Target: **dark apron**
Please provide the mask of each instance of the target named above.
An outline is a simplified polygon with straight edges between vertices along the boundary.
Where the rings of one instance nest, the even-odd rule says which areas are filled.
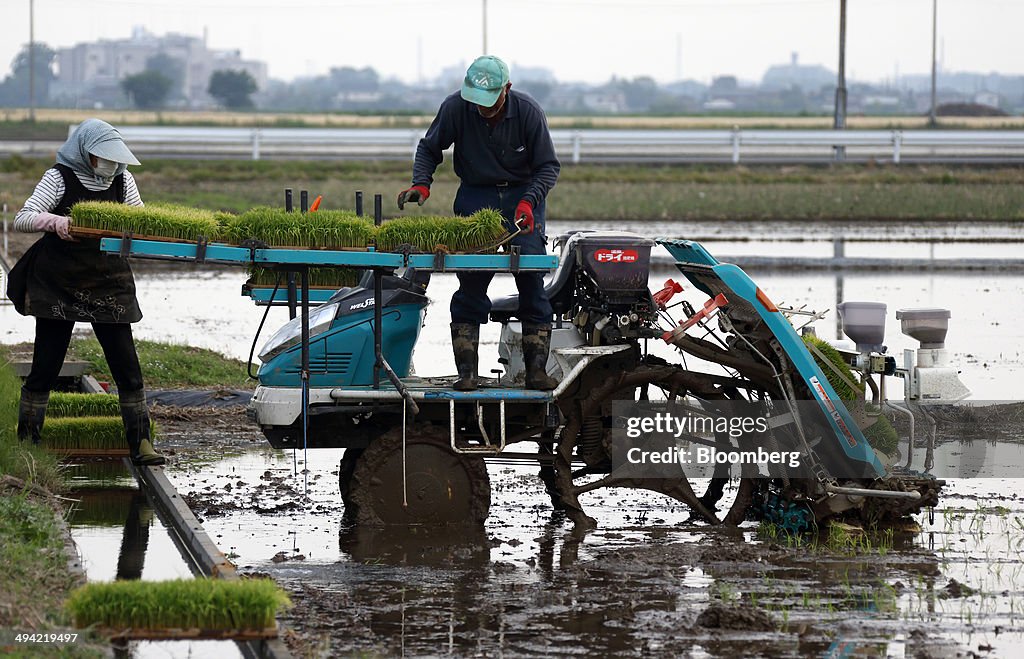
[[[139,321],[142,316],[136,295],[133,274],[127,259],[99,252],[99,239],[79,239],[75,242],[62,240],[54,233],[45,233],[22,257],[9,273],[8,295],[19,313],[39,318],[102,323],[131,323]],[[65,183],[65,195],[54,210],[55,214],[67,215],[75,202],[85,200],[125,201],[123,176],[118,176],[108,190],[94,192],[86,189],[69,168],[57,164]]]

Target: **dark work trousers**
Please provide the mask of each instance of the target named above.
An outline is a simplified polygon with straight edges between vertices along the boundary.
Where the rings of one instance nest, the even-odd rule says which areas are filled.
[[[461,184],[454,203],[454,214],[467,216],[485,208],[499,209],[505,221],[505,228],[511,233],[515,232],[514,211],[528,186],[475,186]],[[486,293],[494,272],[459,272],[457,276],[461,285],[452,298],[450,307],[452,323],[486,324],[492,303]],[[521,272],[514,276],[519,294],[519,310],[517,316],[523,323],[540,324],[551,324],[552,309],[544,285],[543,274],[539,272]],[[511,241],[511,245],[518,245],[524,255],[546,255],[546,238],[544,234],[545,202],[541,201],[533,210],[535,224],[534,232],[525,235],[520,234]]]
[[[70,341],[75,323],[67,320],[37,318],[32,368],[24,384],[25,390],[36,393],[50,392],[57,381]],[[103,350],[112,375],[120,393],[139,391],[143,389],[143,380],[130,323],[92,323],[93,330]]]

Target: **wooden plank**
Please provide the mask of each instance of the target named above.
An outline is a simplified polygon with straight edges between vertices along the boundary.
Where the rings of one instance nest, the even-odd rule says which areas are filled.
[[[112,230],[76,226],[72,224],[69,228],[71,236],[91,239],[108,238],[122,238],[125,232]],[[160,236],[156,236],[144,234],[136,234],[128,231],[133,240],[145,240],[189,244],[195,244],[197,240],[190,240]]]
[[[218,630],[194,628],[182,629],[139,629],[135,628],[117,629],[100,626],[94,629],[100,634],[114,639],[135,640],[221,640],[254,641],[277,638],[279,634],[278,626],[274,626],[258,630],[251,629]]]

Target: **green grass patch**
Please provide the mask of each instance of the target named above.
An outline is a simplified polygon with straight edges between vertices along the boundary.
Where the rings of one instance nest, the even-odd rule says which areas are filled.
[[[274,626],[277,612],[291,604],[286,594],[271,580],[253,579],[238,581],[225,581],[209,579],[158,581],[122,581],[88,584],[72,592],[66,606],[78,628],[96,625],[112,629],[135,629],[158,630],[172,629],[237,630],[262,630]]]
[[[146,386],[150,389],[166,389],[199,387],[232,388],[248,389],[252,386],[247,376],[245,363],[208,349],[142,340],[136,340],[136,346]],[[90,371],[98,380],[113,381],[99,344],[94,337],[73,340],[69,352],[69,357],[90,362]]]
[[[26,481],[35,483],[51,491],[58,492],[64,488],[64,482],[57,459],[42,449],[34,446],[31,442],[20,442],[17,437],[17,418],[21,387],[21,381],[9,365],[6,349],[0,346],[0,475],[9,474]]]
[[[221,236],[221,225],[212,211],[166,203],[154,203],[144,206],[133,206],[114,202],[88,201],[75,204],[70,211],[74,226],[96,229],[120,233],[127,232],[139,235],[193,241],[203,237],[213,241]]]
[[[382,224],[377,230],[377,247],[385,251],[392,251],[407,243],[424,252],[432,252],[442,246],[453,252],[465,252],[474,251],[493,244],[499,240],[506,232],[500,212],[492,209],[484,209],[468,217],[444,217],[436,216],[395,218]]]
[[[879,415],[876,422],[862,431],[871,446],[887,455],[892,455],[896,452],[900,437],[886,416]],[[864,393],[862,389],[854,389],[831,368],[816,354],[811,352],[829,383],[842,400],[852,405],[865,405]],[[828,342],[816,336],[804,334],[803,339],[806,344],[815,346],[827,359],[829,363],[835,366],[850,380],[857,384],[858,379],[838,351]]]
[[[0,554],[3,558],[3,575],[0,579],[0,628],[24,631],[40,630],[40,621],[48,620],[59,625],[61,613],[60,601],[64,592],[74,584],[66,568],[67,559],[64,553],[62,533],[56,521],[54,510],[23,495],[6,492],[0,495]]]
[[[47,417],[115,416],[120,418],[120,406],[118,396],[109,394],[97,393],[52,392],[47,406]]]
[[[563,164],[559,180],[548,197],[547,216],[549,221],[690,220],[798,220],[821,221],[895,220],[908,221],[953,220],[1024,221],[1024,168],[1004,166],[906,165],[741,166],[719,165]],[[257,206],[282,207],[284,188],[305,189],[324,198],[321,210],[354,208],[354,192],[363,191],[369,208],[374,193],[383,193],[385,217],[447,214],[452,206],[459,183],[448,161],[437,169],[429,200],[422,208],[413,204],[400,213],[394,202],[396,194],[409,186],[410,165],[400,162],[185,161],[151,160],[132,170],[146,202],[163,202],[240,213]],[[15,209],[30,196],[42,173],[53,161],[13,156],[0,164],[0,200]]]
[[[296,246],[325,249],[364,248],[373,240],[374,226],[368,218],[357,216],[354,212],[322,210],[308,213],[265,207],[258,207],[249,210],[238,216],[227,219],[224,224],[224,239],[236,244],[248,239],[258,240],[272,246]]]

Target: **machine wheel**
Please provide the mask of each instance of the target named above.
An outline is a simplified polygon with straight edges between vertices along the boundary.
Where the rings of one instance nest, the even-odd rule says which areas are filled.
[[[401,427],[393,429],[376,439],[355,459],[347,489],[342,485],[342,494],[346,501],[346,512],[356,523],[374,526],[419,524],[430,525],[462,524],[482,525],[487,517],[490,503],[490,484],[483,457],[453,453],[450,447],[447,429],[426,424],[415,424],[406,431],[406,480],[403,494],[403,459]]]
[[[351,448],[347,448],[339,464],[339,489],[342,500],[346,507],[346,511],[350,510],[354,512],[354,506],[351,501],[350,490],[352,476],[358,459],[362,454],[365,449]]]
[[[738,525],[745,519],[756,488],[755,479],[744,476],[739,478],[735,496],[725,510],[716,511],[716,505],[722,498],[729,479],[724,477],[710,479],[706,491],[700,497],[695,493],[689,478],[669,479],[637,479],[615,478],[609,475],[602,478],[585,480],[588,475],[586,468],[575,472],[571,469],[573,454],[585,418],[599,412],[602,401],[612,398],[615,394],[642,389],[649,385],[673,392],[682,392],[696,385],[704,387],[704,382],[692,380],[693,375],[673,365],[640,365],[630,371],[623,371],[592,388],[588,396],[568,410],[563,410],[567,419],[565,430],[559,440],[554,466],[557,486],[565,510],[578,528],[594,528],[597,522],[584,512],[579,500],[581,494],[605,487],[627,487],[655,491],[685,503],[691,509],[693,516],[712,524]]]

